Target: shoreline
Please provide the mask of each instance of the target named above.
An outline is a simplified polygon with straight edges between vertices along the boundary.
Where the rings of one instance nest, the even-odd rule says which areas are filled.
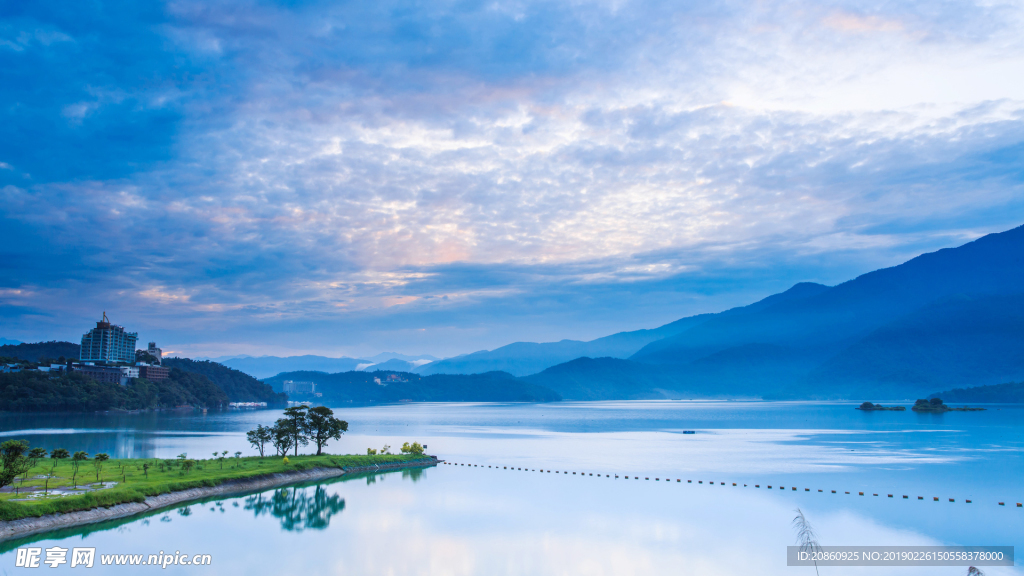
[[[428,459],[368,466],[341,468],[324,467],[307,470],[268,474],[255,477],[226,481],[215,486],[191,488],[148,497],[142,502],[131,502],[65,513],[60,513],[0,522],[0,542],[36,535],[55,530],[80,526],[152,512],[189,502],[216,496],[229,496],[280,487],[292,484],[338,477],[356,473],[435,466],[442,461],[430,455]]]

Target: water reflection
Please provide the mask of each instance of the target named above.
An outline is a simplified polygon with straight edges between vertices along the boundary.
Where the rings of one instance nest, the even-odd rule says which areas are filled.
[[[282,488],[274,491],[272,495],[258,494],[246,498],[244,508],[253,512],[256,517],[267,514],[280,519],[282,528],[289,531],[300,532],[307,529],[322,530],[328,527],[332,516],[345,509],[345,500],[336,494],[329,495],[323,486],[318,485],[312,488]]]

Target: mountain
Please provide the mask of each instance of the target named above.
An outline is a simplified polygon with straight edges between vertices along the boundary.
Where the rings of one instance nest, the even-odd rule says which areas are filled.
[[[397,358],[393,358],[376,364],[358,366],[356,370],[365,371],[387,371],[410,372],[427,361],[424,360],[411,362]]]
[[[201,375],[208,379],[225,393],[228,400],[234,402],[266,402],[271,405],[284,405],[287,400],[287,395],[277,393],[268,385],[242,372],[212,361],[197,361],[185,358],[164,358],[163,365],[172,369],[176,368],[188,373]]]
[[[15,358],[33,362],[37,362],[42,359],[49,359],[56,360],[62,357],[66,359],[78,359],[80,352],[80,344],[60,341],[49,341],[51,342],[28,343],[22,343],[11,345],[0,345],[0,358]]]
[[[554,389],[567,399],[608,399],[646,394],[664,397],[698,395],[702,397],[839,398],[914,399],[940,388],[966,384],[981,385],[1024,379],[1024,226],[1002,233],[988,235],[962,246],[925,254],[900,265],[869,273],[834,287],[805,283],[749,306],[703,317],[702,321],[677,334],[651,342],[623,362],[576,362],[552,367],[526,379]]]
[[[467,375],[450,375],[444,374],[423,376],[418,374],[389,371],[364,372],[358,371],[330,374],[322,372],[301,371],[280,374],[265,381],[279,391],[285,380],[290,380],[315,383],[317,392],[324,396],[315,399],[326,404],[333,403],[391,403],[403,401],[464,402],[547,402],[561,400],[560,396],[548,388],[531,383],[502,372]],[[304,395],[295,395],[295,399],[302,399]],[[381,385],[374,380],[379,378]]]
[[[4,338],[0,338],[0,345],[17,345],[22,343],[23,342],[17,340]]]
[[[428,355],[407,355],[391,352],[384,352],[368,358],[331,357],[308,355],[284,357],[268,356],[253,357],[248,355],[216,358],[204,358],[238,370],[257,378],[267,378],[284,372],[305,371],[317,371],[330,373],[369,369],[410,370],[424,363],[439,360],[435,357]]]
[[[710,315],[701,315],[681,319],[658,328],[619,333],[586,342],[572,340],[544,343],[516,342],[493,350],[476,352],[426,364],[413,371],[422,374],[438,374],[479,373],[493,371],[502,371],[518,376],[537,373],[549,367],[581,357],[601,357],[626,358],[651,342],[680,333],[706,320]]]
[[[356,369],[360,364],[373,364],[368,360],[344,357],[336,358],[312,355],[286,357],[266,356],[257,357],[245,356],[227,358],[214,361],[257,378],[266,378],[280,373],[301,370],[308,370],[330,372],[342,372]]]

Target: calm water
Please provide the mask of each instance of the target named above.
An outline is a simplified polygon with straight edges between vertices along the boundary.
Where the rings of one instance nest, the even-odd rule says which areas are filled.
[[[934,415],[856,411],[850,403],[616,402],[531,405],[485,404],[428,404],[338,409],[352,430],[330,452],[363,454],[367,448],[418,440],[444,460],[483,467],[451,466],[364,476],[207,502],[40,539],[33,546],[96,547],[98,554],[155,554],[161,551],[212,554],[215,568],[171,566],[166,570],[231,574],[813,574],[813,568],[786,568],[785,547],[796,542],[790,523],[797,507],[803,509],[824,545],[1024,545],[1024,485],[1024,406],[991,406],[987,412]],[[31,444],[135,457],[172,457],[182,452],[200,458],[216,450],[251,452],[243,432],[279,417],[275,410],[201,415],[168,414],[121,416],[0,416],[0,438],[26,438]],[[821,574],[964,574],[967,568],[828,568]],[[495,469],[487,465],[586,472],[587,476]],[[0,570],[17,574],[13,550],[0,554]],[[116,574],[153,569],[95,566],[90,572]],[[985,574],[1022,574],[1020,568],[988,567]]]

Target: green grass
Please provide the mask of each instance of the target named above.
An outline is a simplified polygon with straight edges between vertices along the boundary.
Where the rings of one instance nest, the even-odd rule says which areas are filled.
[[[49,490],[72,487],[72,464],[66,459],[52,469],[52,460],[43,460],[28,473],[29,479],[22,483],[19,477],[11,487],[17,487],[21,493],[8,492],[0,493],[0,520],[10,520],[105,507],[128,502],[142,502],[146,497],[198,487],[212,487],[227,481],[283,472],[321,468],[345,468],[414,461],[428,458],[424,456],[402,455],[326,455],[290,457],[287,464],[282,457],[252,457],[196,460],[197,466],[185,473],[179,460],[137,459],[112,459],[105,462],[99,480],[105,482],[118,482],[115,487],[78,494],[61,496],[54,495],[42,496],[31,501],[11,501],[24,497],[28,490],[44,488],[45,480],[31,478],[36,475],[53,474],[48,483]],[[97,482],[97,474],[92,460],[81,462],[77,478],[78,487]],[[143,468],[146,463],[150,464],[147,475]]]

